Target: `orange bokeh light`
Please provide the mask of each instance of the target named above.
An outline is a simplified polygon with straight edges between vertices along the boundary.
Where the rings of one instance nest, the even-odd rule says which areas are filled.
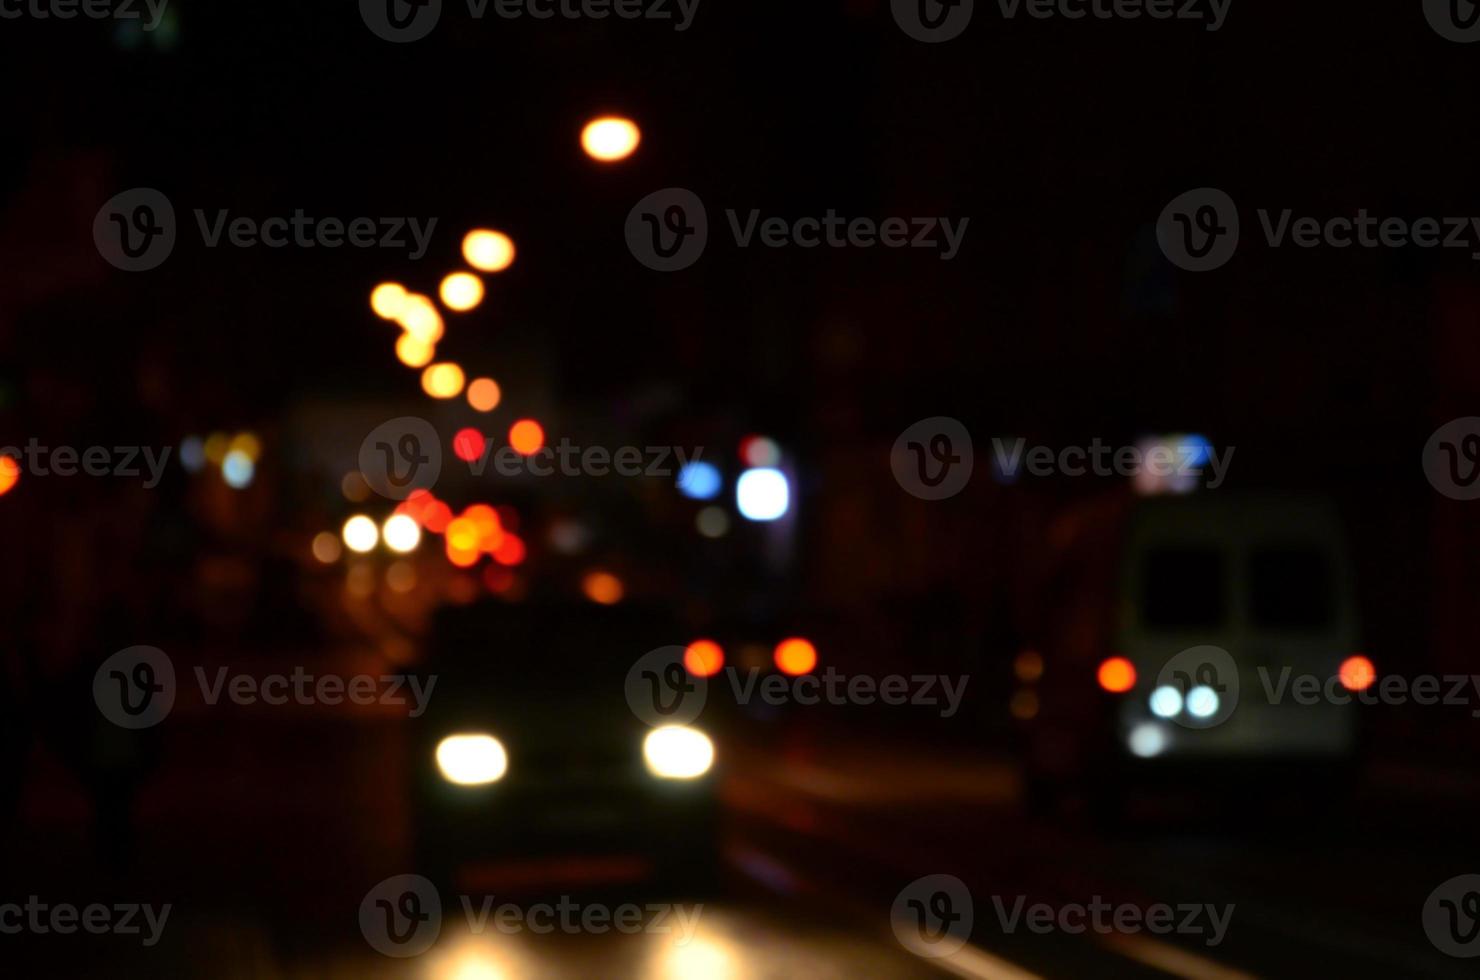
[[[818,658],[816,649],[812,643],[803,638],[789,638],[778,644],[774,652],[774,660],[778,669],[787,674],[795,676],[809,673],[815,668]]]
[[[1103,661],[1099,668],[1097,676],[1099,684],[1105,691],[1113,693],[1123,693],[1132,689],[1136,683],[1137,673],[1133,664],[1124,657],[1113,657]]]
[[[463,519],[472,522],[477,538],[477,546],[480,551],[493,553],[502,542],[503,534],[499,519],[494,508],[486,504],[472,504],[464,512]]]
[[[500,564],[508,566],[517,566],[525,560],[527,549],[521,538],[511,532],[506,532],[502,535],[502,539],[492,552],[493,559]]]
[[[474,410],[481,412],[489,412],[496,408],[501,399],[501,392],[499,386],[493,379],[484,377],[473,380],[469,385],[467,391],[467,398],[470,405]]]
[[[531,419],[523,419],[516,422],[511,426],[508,437],[509,445],[522,455],[530,455],[538,451],[544,446],[545,434],[541,424]]]
[[[1361,655],[1355,655],[1348,658],[1341,664],[1338,677],[1343,686],[1349,690],[1356,691],[1364,690],[1372,685],[1376,679],[1375,666],[1369,658]]]
[[[613,605],[621,601],[624,594],[623,584],[616,576],[604,571],[593,571],[586,574],[582,581],[582,591],[588,599],[602,605]]]
[[[456,547],[451,536],[446,539],[445,549],[448,560],[454,565],[461,568],[468,568],[476,565],[480,557],[480,553],[475,549],[464,549]]]
[[[8,455],[0,455],[0,496],[7,493],[18,483],[20,476],[20,467],[15,457]]]
[[[684,651],[684,666],[695,677],[708,677],[714,675],[723,667],[724,661],[723,650],[717,642],[707,639],[700,639],[689,644]]]
[[[466,516],[462,516],[454,519],[448,523],[445,530],[448,550],[452,551],[477,553],[479,541],[478,527],[475,521]]]

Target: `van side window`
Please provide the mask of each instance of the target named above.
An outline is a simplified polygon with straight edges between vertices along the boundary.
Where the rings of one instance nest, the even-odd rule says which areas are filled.
[[[1332,562],[1326,552],[1308,547],[1285,547],[1254,550],[1250,557],[1250,611],[1254,627],[1273,630],[1315,630],[1331,626],[1335,617],[1335,597]]]
[[[1225,553],[1214,549],[1163,548],[1147,551],[1142,577],[1141,618],[1145,626],[1163,628],[1197,628],[1220,626],[1226,621],[1228,597],[1228,571]]]

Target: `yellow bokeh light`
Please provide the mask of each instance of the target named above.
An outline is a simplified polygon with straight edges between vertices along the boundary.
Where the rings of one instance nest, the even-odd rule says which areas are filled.
[[[582,147],[591,158],[604,162],[613,162],[627,158],[636,150],[641,138],[640,131],[634,122],[623,117],[605,116],[593,120],[584,127],[581,137]]]
[[[398,339],[396,345],[396,355],[399,361],[410,368],[420,368],[425,367],[435,358],[435,345],[422,341],[408,333],[403,333]]]
[[[473,268],[486,272],[498,272],[508,268],[515,259],[515,245],[509,237],[501,232],[484,229],[478,229],[468,233],[464,238],[462,248],[464,258]]]
[[[228,452],[237,452],[241,453],[254,463],[260,459],[262,449],[260,439],[252,432],[242,432],[235,436],[228,445]]]
[[[434,344],[440,340],[445,332],[442,318],[429,297],[419,294],[408,294],[399,315],[396,319],[406,333],[427,344]]]
[[[206,440],[204,446],[204,455],[209,462],[218,466],[223,462],[226,455],[230,450],[230,438],[225,433],[214,432]]]
[[[476,553],[479,549],[480,536],[478,523],[472,518],[464,516],[455,519],[448,523],[445,533],[448,551],[471,552]]]
[[[444,305],[453,311],[464,312],[474,309],[482,302],[485,292],[482,282],[477,276],[466,272],[456,272],[448,275],[443,279],[439,287],[439,295]]]
[[[385,282],[376,286],[372,292],[370,301],[373,312],[379,317],[389,320],[397,319],[405,305],[408,295],[405,289],[401,284],[393,282]]]
[[[489,378],[477,378],[468,385],[467,396],[470,406],[480,412],[489,412],[496,408],[501,399],[501,391],[497,383]]]
[[[432,398],[447,399],[457,397],[463,390],[465,378],[463,370],[459,365],[447,361],[427,366],[422,375],[422,388]]]

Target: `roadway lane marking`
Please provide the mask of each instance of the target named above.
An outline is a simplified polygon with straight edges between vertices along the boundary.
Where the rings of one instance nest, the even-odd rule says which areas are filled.
[[[951,955],[937,958],[920,957],[925,961],[971,980],[1045,980],[1039,975],[1025,970],[1008,961],[1004,960],[968,943]]]
[[[1109,934],[1096,937],[1099,944],[1121,955],[1168,974],[1188,980],[1257,980],[1255,975],[1225,966],[1199,955],[1142,934]]]

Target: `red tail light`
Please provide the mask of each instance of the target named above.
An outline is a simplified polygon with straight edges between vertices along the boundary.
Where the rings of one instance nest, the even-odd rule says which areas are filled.
[[[1371,686],[1376,680],[1375,666],[1370,659],[1359,654],[1349,657],[1343,661],[1339,669],[1339,680],[1344,687],[1351,691],[1361,691]]]
[[[1097,676],[1100,686],[1106,691],[1112,693],[1125,693],[1135,686],[1137,675],[1134,665],[1124,657],[1116,656],[1107,659],[1100,664]]]

